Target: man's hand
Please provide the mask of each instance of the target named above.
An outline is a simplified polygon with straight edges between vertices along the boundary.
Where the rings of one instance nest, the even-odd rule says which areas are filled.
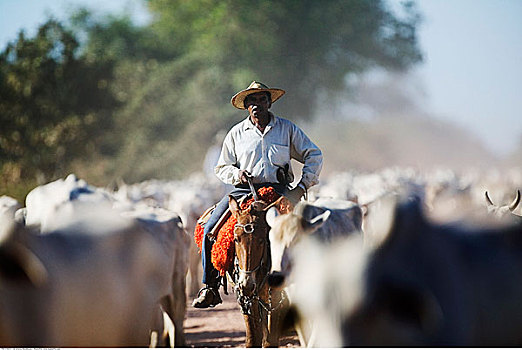
[[[302,187],[298,186],[296,186],[296,187],[290,190],[287,190],[284,195],[294,206],[298,203],[303,195],[304,195],[305,191]]]
[[[239,175],[240,183],[243,184],[247,184],[248,182],[248,177],[252,176],[248,173],[249,172],[245,170],[241,170],[239,171]]]

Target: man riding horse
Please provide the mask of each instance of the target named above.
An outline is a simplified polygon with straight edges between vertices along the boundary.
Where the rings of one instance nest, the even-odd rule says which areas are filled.
[[[322,166],[322,152],[306,135],[300,128],[290,121],[274,115],[268,109],[286,92],[282,89],[270,88],[259,82],[254,81],[245,89],[232,96],[231,102],[234,107],[248,111],[248,117],[233,127],[225,137],[219,159],[214,172],[225,183],[236,187],[218,203],[204,227],[204,237],[202,245],[203,286],[192,305],[197,308],[214,307],[222,302],[218,289],[221,277],[210,261],[213,239],[210,234],[228,209],[229,205],[229,195],[237,200],[251,192],[248,182],[250,180],[256,190],[263,187],[271,187],[279,194],[284,196],[293,203],[297,203],[308,189],[317,183]],[[291,158],[303,163],[302,175],[298,185],[291,189],[288,185],[293,182],[294,177],[290,164]]]

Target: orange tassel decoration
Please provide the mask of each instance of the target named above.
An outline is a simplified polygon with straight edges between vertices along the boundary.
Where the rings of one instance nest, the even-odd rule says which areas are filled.
[[[204,227],[197,223],[195,229],[194,234],[194,238],[195,242],[199,249],[199,250],[200,255],[202,250],[202,246],[204,231]]]
[[[232,215],[219,230],[216,241],[212,247],[211,256],[211,260],[215,268],[219,271],[220,275],[224,276],[226,271],[230,269],[233,263],[234,253],[234,228],[237,222],[238,221]],[[271,187],[264,187],[258,190],[259,198],[269,204],[276,200],[281,196]],[[203,228],[201,225],[197,224],[195,229],[194,236],[195,241],[199,248],[199,252],[201,253],[203,237]],[[253,197],[241,205],[241,209],[245,210],[254,201]],[[289,205],[287,204],[280,203],[280,209],[286,209],[285,212],[289,209],[284,207]]]

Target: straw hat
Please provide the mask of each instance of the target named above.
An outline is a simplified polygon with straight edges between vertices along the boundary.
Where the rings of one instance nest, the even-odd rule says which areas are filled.
[[[279,99],[279,98],[285,94],[284,90],[276,88],[269,88],[264,84],[259,82],[253,81],[247,88],[239,92],[232,97],[231,102],[233,106],[239,109],[246,109],[244,106],[244,101],[246,97],[251,94],[265,91],[271,93],[271,102],[273,103]]]

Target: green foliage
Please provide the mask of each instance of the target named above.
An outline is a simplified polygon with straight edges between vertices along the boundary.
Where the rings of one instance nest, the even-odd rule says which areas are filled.
[[[403,15],[397,16],[380,0],[273,1],[269,0],[147,0],[153,20],[146,26],[136,26],[128,16],[95,16],[86,8],[77,9],[66,25],[51,19],[41,26],[36,37],[29,39],[22,34],[0,54],[0,123],[0,166],[2,170],[2,186],[7,187],[25,181],[31,182],[64,176],[71,171],[88,180],[107,183],[117,178],[132,182],[153,178],[176,178],[200,169],[206,151],[218,130],[227,129],[246,115],[229,105],[230,97],[255,79],[289,91],[274,107],[275,112],[291,119],[310,119],[314,114],[318,95],[323,99],[346,94],[345,77],[378,66],[402,70],[423,59],[417,47],[416,28],[420,18],[411,2],[402,6]]]
[[[84,58],[90,62],[117,62],[130,60],[135,61],[144,61],[150,59],[163,61],[171,59],[175,54],[175,48],[164,45],[159,39],[157,35],[146,27],[138,27],[133,24],[131,19],[127,16],[114,16],[110,15],[99,18],[94,16],[91,11],[85,8],[80,8],[71,16],[70,23],[71,27],[76,36],[83,39],[84,44],[81,50]]]
[[[111,128],[110,110],[116,105],[114,99],[107,93],[111,78],[111,67],[103,64],[91,64],[75,55],[78,48],[78,43],[73,34],[56,21],[51,19],[41,26],[35,38],[27,39],[21,32],[15,44],[10,44],[0,55],[0,122],[2,126],[0,137],[0,162],[2,169],[2,177],[15,182],[21,178],[34,179],[38,176],[43,180],[57,176],[67,170],[70,162],[78,158],[87,158],[92,154],[97,152],[111,155],[115,150],[106,132]]]
[[[417,46],[416,29],[419,19],[412,2],[405,3],[403,9],[405,14],[401,20],[388,9],[382,0],[326,0],[322,1],[304,0],[275,1],[269,0],[238,0],[221,1],[195,0],[191,1],[149,0],[150,7],[158,20],[152,25],[162,39],[179,48],[181,52],[195,54],[204,59],[210,65],[220,66],[231,77],[236,90],[245,87],[254,78],[273,86],[288,88],[291,92],[281,104],[281,111],[293,118],[309,119],[314,114],[315,96],[320,93],[334,94],[344,91],[346,74],[361,72],[371,67],[382,66],[393,69],[404,69],[422,59]]]
[[[125,84],[117,87],[118,91],[132,91],[132,95],[127,95],[128,103],[117,113],[118,127],[126,137],[122,142],[122,151],[119,158],[115,163],[114,173],[116,177],[121,177],[128,181],[137,181],[153,177],[160,178],[180,177],[200,169],[203,158],[214,133],[225,125],[233,115],[225,102],[228,96],[221,95],[220,92],[228,90],[224,85],[226,80],[218,67],[206,68],[197,60],[186,58],[159,65],[149,70],[146,66],[126,65],[119,68],[117,76],[125,79]],[[149,77],[136,89],[126,89],[126,86],[140,80],[145,75]]]

